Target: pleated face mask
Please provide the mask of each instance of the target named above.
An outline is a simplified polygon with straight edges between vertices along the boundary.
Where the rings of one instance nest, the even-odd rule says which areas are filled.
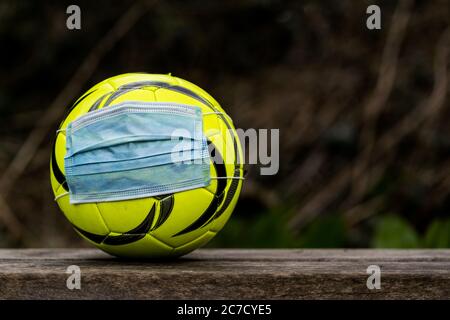
[[[209,154],[206,139],[203,133],[202,113],[200,107],[166,103],[125,102],[117,105],[89,113],[70,123],[66,129],[66,145],[65,170],[71,203],[101,202],[148,197],[203,187],[210,184]]]

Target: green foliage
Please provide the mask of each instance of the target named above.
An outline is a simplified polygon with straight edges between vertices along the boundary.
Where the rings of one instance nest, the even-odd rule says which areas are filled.
[[[450,218],[447,219],[437,219],[432,222],[428,228],[425,234],[424,239],[424,246],[428,248],[450,248]]]
[[[233,217],[226,225],[222,231],[214,238],[208,246],[213,247],[244,247],[267,248],[332,248],[345,246],[347,239],[347,232],[343,221],[341,217],[337,215],[332,215],[319,218],[315,220],[296,236],[288,226],[288,215],[284,209],[279,208],[278,210],[270,211],[256,216],[250,219],[246,219]]]
[[[404,219],[399,216],[393,215],[386,215],[381,217],[376,225],[373,240],[373,246],[379,248],[412,248],[419,247],[419,236],[411,225]]]
[[[299,243],[300,247],[311,248],[331,248],[344,247],[347,241],[347,231],[342,217],[338,215],[330,215],[314,220],[301,234]]]
[[[276,210],[263,213],[249,219],[245,219],[241,217],[234,217],[230,219],[224,228],[209,244],[210,247],[241,247],[270,248],[297,247],[298,243],[293,233],[288,229],[286,216],[282,210]]]
[[[444,219],[435,219],[428,227],[424,235],[422,236],[418,234],[414,228],[409,222],[397,215],[385,215],[380,218],[375,228],[373,240],[373,246],[379,248],[418,248],[422,247],[427,248],[450,248],[450,218]]]
[[[337,214],[332,214],[317,218],[303,229],[296,235],[288,226],[289,217],[288,210],[280,209],[249,217],[232,217],[225,227],[210,243],[208,247],[244,247],[267,248],[335,248],[351,246],[351,230],[348,229],[342,216]],[[450,248],[450,218],[434,220],[429,226],[423,236],[418,233],[410,222],[398,215],[388,214],[378,218],[368,244],[373,247],[380,248]]]

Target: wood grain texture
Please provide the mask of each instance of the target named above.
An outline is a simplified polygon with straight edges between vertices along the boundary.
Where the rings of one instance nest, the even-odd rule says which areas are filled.
[[[126,261],[111,257],[95,249],[24,249],[20,250],[0,249],[0,299],[278,299],[450,299],[450,250],[310,250],[202,249],[177,260],[153,262],[145,261]],[[69,290],[66,286],[67,277],[66,270],[69,265],[78,265],[81,269],[81,290]],[[381,267],[381,290],[369,290],[366,285],[368,266],[374,264]]]

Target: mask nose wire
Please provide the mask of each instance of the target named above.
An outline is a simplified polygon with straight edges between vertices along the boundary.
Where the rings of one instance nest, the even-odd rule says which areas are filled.
[[[207,113],[202,113],[202,116],[214,114],[220,114],[226,116],[232,123],[232,118],[227,114],[223,112],[205,112]],[[60,129],[56,130],[56,133],[62,132],[66,132],[66,131],[65,127],[64,129]]]

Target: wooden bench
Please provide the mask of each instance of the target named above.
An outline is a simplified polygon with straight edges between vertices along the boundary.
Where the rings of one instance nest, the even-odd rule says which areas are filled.
[[[215,249],[201,249],[175,261],[148,262],[144,261],[125,261],[111,257],[95,249],[0,249],[0,299],[7,299],[154,299],[343,299],[450,299],[450,250],[299,250]],[[70,265],[80,266],[81,289],[67,289],[67,280],[70,275],[66,271]],[[380,266],[380,289],[369,289],[367,285],[368,276],[367,269],[371,265]]]

